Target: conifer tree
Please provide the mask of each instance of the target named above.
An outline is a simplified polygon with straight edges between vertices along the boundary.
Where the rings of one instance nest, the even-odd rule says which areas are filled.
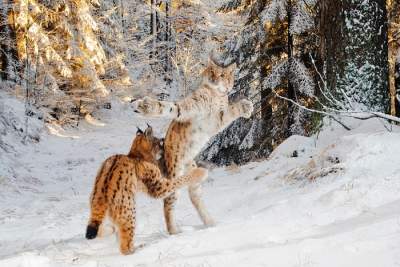
[[[322,62],[326,63],[325,71],[328,90],[347,108],[355,110],[366,110],[384,112],[388,111],[389,104],[388,79],[388,35],[386,1],[382,0],[372,1],[342,0],[335,1],[320,0],[320,22],[321,54]]]
[[[307,66],[309,59],[308,54],[315,49],[315,40],[312,36],[313,24],[313,1],[302,1],[273,0],[269,1],[230,1],[219,10],[226,13],[238,9],[246,18],[246,22],[240,34],[226,43],[224,56],[226,63],[235,62],[239,63],[239,74],[235,84],[236,93],[231,99],[236,100],[242,97],[251,97],[257,109],[251,120],[237,120],[229,128],[214,139],[203,154],[203,158],[222,164],[233,162],[242,163],[254,159],[268,156],[274,147],[292,134],[307,134],[310,127],[310,115],[284,101],[276,98],[275,93],[279,94],[299,102],[305,105],[309,104],[308,97],[314,94],[315,87],[312,74]]]
[[[15,36],[15,46],[11,49],[15,49],[19,63],[23,66],[16,75],[21,77],[21,85],[27,97],[33,98],[35,103],[39,106],[46,108],[46,114],[51,114],[46,119],[50,120],[55,119],[62,122],[67,122],[81,115],[90,113],[98,104],[103,102],[110,93],[102,81],[102,77],[106,72],[105,68],[108,61],[103,48],[97,36],[99,29],[98,24],[92,15],[92,10],[100,6],[96,0],[62,0],[55,1],[33,0],[13,0],[12,6],[8,6],[7,19],[7,27],[11,32],[10,36]],[[2,42],[2,47],[8,44]],[[2,12],[6,12],[3,7]]]
[[[400,5],[399,1],[389,0],[387,4],[388,8],[389,28],[388,32],[389,34],[389,76],[389,84],[391,99],[391,114],[393,115],[400,116],[400,101],[399,103],[400,95]]]
[[[12,30],[11,26],[8,21],[9,15],[12,10],[13,5],[13,1],[9,0],[7,1],[3,0],[1,4],[0,9],[0,55],[0,78],[5,81],[17,82],[19,69],[20,65],[18,59],[16,48],[16,40],[15,31]]]

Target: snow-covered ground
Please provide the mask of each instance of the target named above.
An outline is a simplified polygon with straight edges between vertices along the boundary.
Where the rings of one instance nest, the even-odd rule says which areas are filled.
[[[336,126],[326,126],[319,135],[311,138],[293,136],[277,148],[268,160],[239,167],[232,166],[213,170],[204,186],[204,199],[217,224],[214,228],[203,228],[189,200],[186,190],[182,190],[176,214],[182,233],[175,236],[167,236],[163,220],[162,202],[141,195],[138,200],[138,227],[136,233],[136,246],[141,246],[132,256],[119,255],[117,239],[113,235],[89,241],[84,238],[88,214],[88,200],[97,169],[107,156],[128,151],[137,126],[145,127],[145,121],[134,116],[130,107],[118,106],[103,115],[105,126],[96,126],[83,122],[79,128],[65,131],[54,128],[51,134],[41,133],[41,142],[22,145],[17,137],[3,136],[3,141],[12,142],[9,152],[0,151],[0,266],[228,266],[400,266],[400,132],[396,127],[389,133],[380,121],[350,122],[355,130],[348,132]],[[165,132],[166,122],[153,122],[159,133]]]

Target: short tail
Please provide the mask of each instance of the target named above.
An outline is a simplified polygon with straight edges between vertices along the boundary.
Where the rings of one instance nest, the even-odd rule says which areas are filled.
[[[86,239],[93,239],[97,237],[98,232],[100,223],[96,222],[90,222],[87,227],[86,232]]]
[[[94,239],[98,235],[99,227],[103,220],[105,216],[107,209],[107,203],[103,191],[98,188],[103,183],[106,176],[110,170],[112,165],[116,163],[118,157],[114,156],[107,159],[102,165],[100,169],[97,174],[96,178],[95,187],[92,193],[90,207],[91,211],[89,223],[86,229],[86,239]]]

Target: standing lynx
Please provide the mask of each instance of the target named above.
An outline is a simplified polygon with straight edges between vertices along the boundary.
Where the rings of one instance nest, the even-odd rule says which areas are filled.
[[[132,145],[131,152],[127,155],[115,155],[107,159],[102,165],[97,175],[91,198],[91,210],[90,217],[86,232],[86,239],[92,239],[96,237],[100,226],[106,214],[110,217],[112,222],[116,225],[119,233],[120,247],[121,253],[126,254],[133,253],[134,249],[135,213],[135,196],[137,191],[142,191],[154,198],[162,198],[169,195],[180,187],[194,183],[198,183],[205,179],[207,175],[207,170],[202,168],[197,168],[191,169],[187,175],[171,180],[163,177],[157,164],[157,160],[162,154],[162,145],[159,139],[153,137],[151,128],[149,126],[144,133],[140,131],[137,134]]]
[[[164,155],[166,168],[168,177],[173,180],[186,173],[194,164],[194,159],[212,137],[220,132],[232,122],[240,117],[249,118],[253,110],[253,106],[251,102],[247,100],[243,100],[229,105],[228,98],[228,93],[232,90],[234,79],[234,74],[235,66],[224,67],[217,64],[210,58],[207,68],[203,72],[202,77],[202,81],[198,89],[190,96],[182,100],[175,102],[159,101],[146,97],[142,100],[138,100],[136,112],[146,116],[161,117],[167,117],[173,119],[166,134],[164,148]],[[201,189],[199,184],[189,186],[190,199],[198,212],[200,217],[205,225],[213,225],[213,220],[205,209],[201,199]],[[164,200],[164,210],[167,227],[170,234],[174,234],[179,232],[174,219],[173,211],[177,197],[176,192]]]

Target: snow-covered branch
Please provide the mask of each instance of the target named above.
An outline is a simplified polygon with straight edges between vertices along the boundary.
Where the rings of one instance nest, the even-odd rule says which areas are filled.
[[[361,120],[368,120],[374,118],[379,118],[394,122],[400,123],[400,118],[387,114],[381,112],[367,111],[337,110],[331,109],[328,113],[328,111],[319,110],[306,107],[289,98],[280,95],[274,90],[272,90],[276,97],[289,102],[299,108],[309,112],[321,114],[335,119],[336,121],[341,117],[348,117]]]

